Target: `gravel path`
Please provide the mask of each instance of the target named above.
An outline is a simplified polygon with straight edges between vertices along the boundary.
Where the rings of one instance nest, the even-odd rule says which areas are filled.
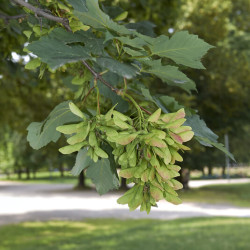
[[[141,218],[172,219],[188,217],[213,216],[227,216],[250,217],[250,208],[241,208],[225,205],[216,205],[196,203],[186,203],[176,206],[164,201],[159,202],[159,208],[153,208],[151,213],[148,215],[139,211],[130,212],[126,206],[119,205],[115,202],[122,193],[114,192],[101,196],[94,191],[72,191],[73,186],[68,184],[28,184],[9,182],[0,182],[0,225],[15,223],[26,221],[64,220],[80,220],[86,218],[118,218],[122,219],[131,218],[137,219]],[[205,185],[225,183],[225,180],[208,180],[204,181],[192,181],[189,186],[198,187]],[[237,183],[250,182],[250,179],[240,179],[236,180],[231,180],[230,183]]]

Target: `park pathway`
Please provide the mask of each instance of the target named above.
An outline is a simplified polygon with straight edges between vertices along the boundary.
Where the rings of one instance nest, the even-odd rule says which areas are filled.
[[[123,219],[132,218],[136,219],[143,218],[168,219],[207,216],[225,216],[250,217],[250,208],[242,208],[226,205],[195,203],[186,203],[176,206],[164,201],[159,202],[159,208],[153,208],[151,213],[148,215],[139,211],[130,212],[127,207],[116,203],[117,198],[123,194],[118,192],[111,192],[100,197],[94,190],[84,191],[72,191],[73,186],[69,184],[28,184],[13,182],[0,182],[0,225],[25,221],[65,220],[79,220],[87,218],[116,218]],[[228,180],[222,180],[206,181],[190,181],[190,187],[199,187],[204,185],[228,183]],[[250,179],[230,180],[229,183],[250,182]]]

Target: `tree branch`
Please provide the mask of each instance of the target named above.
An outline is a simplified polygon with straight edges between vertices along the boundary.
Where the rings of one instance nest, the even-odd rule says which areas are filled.
[[[100,81],[114,92],[117,94],[121,91],[120,90],[116,88],[115,88],[105,80],[104,80],[100,74],[94,71],[94,70],[86,61],[82,60],[83,65],[91,72],[95,79],[99,80]]]
[[[67,18],[63,18],[52,15],[46,12],[42,9],[36,7],[22,0],[11,0],[18,4],[24,7],[25,7],[33,12],[38,16],[40,16],[50,20],[54,21],[58,23],[60,23],[64,26],[67,31],[72,32],[72,31],[69,25],[69,20]]]
[[[19,19],[24,18],[28,15],[24,14],[21,14],[13,16],[10,16],[4,13],[0,13],[0,19],[5,19],[3,20],[7,23],[10,21],[8,20]]]
[[[18,4],[22,6],[27,8],[35,13],[35,15],[44,17],[44,18],[60,23],[65,27],[67,31],[72,32],[72,31],[69,25],[69,21],[67,18],[63,18],[52,15],[48,13],[44,10],[36,7],[22,0],[11,0]],[[94,71],[94,70],[86,61],[82,60],[83,65],[91,72],[95,79],[100,81],[106,86],[111,89],[111,91],[115,92],[117,95],[121,95],[122,91],[114,87],[110,84],[98,73]],[[13,19],[23,17],[27,15],[17,15],[19,16],[15,16],[9,17],[9,19]],[[149,111],[139,105],[140,109],[149,114],[151,114]],[[85,96],[84,100],[85,102],[86,98],[90,93],[93,89],[94,88],[91,88],[86,96]],[[124,80],[126,84],[126,79],[124,79]],[[5,19],[7,19],[6,16]],[[1,14],[0,17],[1,19]]]

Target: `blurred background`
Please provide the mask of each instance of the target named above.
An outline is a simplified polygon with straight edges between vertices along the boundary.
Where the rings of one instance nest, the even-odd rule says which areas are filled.
[[[119,5],[121,14],[125,9],[128,13],[126,21],[136,24],[137,30],[150,36],[156,36],[161,34],[170,35],[179,30],[187,30],[203,39],[215,47],[202,59],[207,70],[183,69],[188,76],[196,82],[198,91],[191,96],[182,90],[163,85],[160,81],[148,82],[151,91],[175,97],[177,101],[198,110],[201,116],[235,157],[237,163],[230,161],[222,152],[212,148],[206,148],[195,142],[190,142],[191,152],[185,154],[181,180],[186,190],[179,192],[184,203],[178,208],[163,204],[149,216],[135,212],[133,216],[127,209],[116,205],[115,200],[121,193],[112,193],[99,198],[92,190],[94,185],[82,174],[78,177],[73,177],[69,171],[74,164],[75,157],[61,155],[57,149],[62,146],[63,140],[37,151],[30,148],[26,139],[27,133],[26,128],[31,122],[44,120],[56,104],[73,97],[70,71],[57,73],[40,70],[27,70],[24,66],[29,60],[29,55],[22,50],[27,36],[17,20],[8,20],[8,26],[2,14],[14,15],[19,12],[6,0],[0,2],[0,56],[0,225],[25,221],[42,221],[50,218],[49,222],[26,223],[14,226],[0,227],[0,249],[119,249],[153,249],[163,249],[167,246],[176,249],[212,249],[250,249],[246,239],[250,232],[250,219],[234,217],[250,217],[250,114],[250,0],[166,0],[162,1],[152,0],[112,0],[101,1],[105,11],[114,17],[120,12],[112,7]],[[63,219],[98,218],[134,218],[177,219],[166,222],[162,221],[128,220],[122,221],[103,219],[80,222],[67,222]],[[212,219],[199,218],[193,219],[178,219],[200,216],[219,216]],[[49,198],[58,197],[58,208]],[[34,248],[37,243],[35,237],[40,238],[41,248]],[[24,238],[32,232],[39,236],[31,236],[30,241]],[[71,199],[73,205],[67,207],[67,199]],[[42,238],[52,232],[55,237]],[[121,180],[122,189],[126,189],[126,183]],[[37,198],[37,208],[31,201]],[[61,247],[57,245],[60,239],[64,243]],[[49,214],[50,209],[58,212]],[[28,209],[22,204],[26,202]],[[223,219],[221,216],[231,216]],[[69,237],[67,242],[65,235]]]

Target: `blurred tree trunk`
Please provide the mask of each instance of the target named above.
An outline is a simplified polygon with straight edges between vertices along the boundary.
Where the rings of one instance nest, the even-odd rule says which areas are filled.
[[[208,175],[211,176],[213,175],[213,167],[209,165],[208,168]]]
[[[26,179],[29,180],[30,178],[30,171],[29,167],[26,167]]]
[[[60,165],[59,169],[60,171],[61,177],[64,177],[64,169],[63,165]]]
[[[226,174],[226,168],[225,164],[222,168],[222,174],[221,172],[223,178]]]
[[[84,171],[82,171],[79,176],[78,179],[78,181],[77,188],[81,188],[82,189],[86,187],[85,184],[85,178]]]
[[[123,190],[127,190],[128,188],[126,182],[126,178],[121,177],[121,184],[120,188]]]
[[[190,178],[190,170],[185,168],[182,168],[180,172],[180,176],[176,179],[179,181],[183,184],[183,188],[184,190],[188,190],[189,189],[189,185],[188,185]]]

